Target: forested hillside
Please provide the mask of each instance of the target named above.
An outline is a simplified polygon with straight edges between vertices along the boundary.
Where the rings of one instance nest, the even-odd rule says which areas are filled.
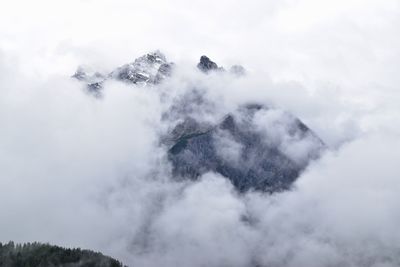
[[[64,248],[47,244],[36,243],[15,244],[12,241],[6,244],[0,243],[0,266],[9,267],[60,267],[58,266],[67,267],[123,267],[122,263],[110,257],[102,255],[101,253],[75,248],[74,249]]]

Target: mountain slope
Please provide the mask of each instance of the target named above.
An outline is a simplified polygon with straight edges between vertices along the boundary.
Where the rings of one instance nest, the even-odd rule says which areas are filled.
[[[282,137],[274,140],[266,133],[269,129],[260,129],[254,121],[275,111],[262,106],[253,104],[242,107],[234,113],[226,115],[220,123],[207,126],[202,125],[192,118],[186,118],[183,123],[176,126],[172,133],[174,141],[168,152],[168,158],[172,162],[174,176],[183,177],[194,179],[209,171],[216,172],[228,178],[239,191],[243,192],[251,189],[272,192],[288,189],[295,180],[306,167],[309,161],[318,157],[324,146],[323,142],[305,125],[299,120],[287,114],[281,114],[275,123],[279,124],[279,120],[284,120],[285,124],[275,126],[280,128]],[[293,157],[285,146],[295,146],[302,143],[308,146],[299,158]]]

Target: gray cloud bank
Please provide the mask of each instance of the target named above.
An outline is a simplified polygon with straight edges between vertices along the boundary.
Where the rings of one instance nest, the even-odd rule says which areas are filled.
[[[99,250],[134,266],[398,266],[400,262],[400,237],[397,230],[400,220],[399,194],[400,124],[398,77],[400,39],[397,35],[400,8],[397,1],[327,1],[323,4],[319,1],[251,1],[244,9],[239,1],[219,1],[212,9],[210,1],[195,1],[190,5],[183,1],[140,3],[122,1],[65,1],[57,5],[49,1],[7,3],[0,14],[0,241],[39,241]],[[207,113],[197,115],[204,120],[216,120],[241,103],[259,101],[280,110],[286,110],[299,117],[325,141],[329,148],[322,158],[313,162],[297,181],[293,190],[273,195],[251,192],[239,195],[228,181],[216,173],[207,173],[197,181],[178,182],[171,179],[171,168],[166,159],[166,151],[159,143],[159,137],[171,126],[160,120],[164,111],[194,85],[204,89],[206,96],[219,105],[212,107],[212,117]],[[106,81],[102,100],[96,99],[84,93],[81,83],[70,78],[77,65],[85,64],[108,71],[154,48],[164,49],[169,59],[178,63],[175,75],[159,86],[145,88],[114,81]],[[195,69],[196,60],[205,51],[209,51],[211,57],[224,65],[240,63],[248,68],[248,76],[237,79],[224,75],[204,75]],[[234,161],[241,148],[222,134],[218,144],[229,149],[219,151]],[[301,158],[303,145],[298,148],[288,145],[285,151]],[[264,117],[258,119],[260,129],[274,122],[274,118]],[[232,11],[238,20],[226,19]]]

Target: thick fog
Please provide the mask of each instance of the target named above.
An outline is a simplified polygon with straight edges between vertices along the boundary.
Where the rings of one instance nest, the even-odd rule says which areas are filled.
[[[47,242],[58,245],[91,249],[115,257],[130,266],[171,266],[369,266],[400,266],[400,108],[400,36],[400,2],[371,0],[323,1],[312,0],[258,1],[146,1],[110,0],[30,1],[17,0],[1,3],[0,17],[0,242]],[[296,182],[292,190],[274,194],[256,192],[238,193],[229,180],[211,171],[196,181],[174,179],[167,158],[167,148],[159,142],[171,128],[173,121],[161,119],[171,106],[187,101],[185,97],[195,86],[208,101],[194,111],[199,120],[216,122],[242,104],[257,102],[272,107],[272,112],[256,114],[254,127],[265,134],[265,142],[278,142],[283,152],[299,162],[304,160],[312,144],[306,140],[298,142],[285,134],[285,128],[293,116],[300,118],[327,146],[319,159],[313,160]],[[156,48],[177,65],[173,75],[158,86],[138,86],[110,80],[105,82],[102,98],[97,98],[85,91],[84,84],[70,77],[80,64],[106,73]],[[235,77],[227,73],[202,74],[195,66],[203,53],[222,66],[241,64],[247,69],[245,77]],[[214,141],[221,156],[236,164],[243,147],[222,131]]]

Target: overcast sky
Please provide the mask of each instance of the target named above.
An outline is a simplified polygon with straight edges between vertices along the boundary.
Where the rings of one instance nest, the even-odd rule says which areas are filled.
[[[354,0],[321,1],[315,0],[184,1],[84,0],[54,1],[2,0],[0,15],[0,241],[39,241],[68,246],[77,246],[101,251],[134,266],[248,266],[253,263],[270,266],[399,266],[400,262],[400,166],[400,74],[400,0]],[[223,99],[227,107],[245,100],[260,100],[290,112],[300,118],[323,139],[329,148],[320,160],[313,162],[297,182],[294,190],[272,196],[256,193],[238,196],[227,180],[210,172],[195,183],[175,183],[170,181],[168,166],[164,161],[165,151],[155,145],[163,107],[157,90],[145,90],[116,82],[108,84],[103,100],[94,99],[83,92],[80,83],[69,78],[81,64],[106,73],[156,48],[182,68],[169,84],[173,89],[170,94],[178,94],[188,78],[202,80],[194,68],[200,56],[205,54],[221,65],[243,64],[248,71],[248,77],[234,82],[217,77],[203,82],[215,99]],[[255,219],[255,225],[245,224],[241,218],[245,214]],[[155,167],[159,173],[158,179],[148,179]]]

